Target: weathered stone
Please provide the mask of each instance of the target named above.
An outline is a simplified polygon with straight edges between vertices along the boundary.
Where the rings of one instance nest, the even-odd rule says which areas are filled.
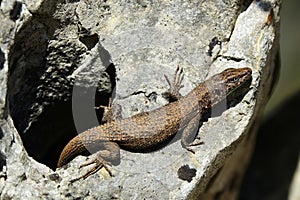
[[[241,179],[250,156],[258,120],[271,91],[278,48],[279,14],[280,0],[272,0],[268,2],[230,0],[232,1],[167,1],[159,2],[143,1],[131,2],[109,1],[52,1],[24,0],[14,5],[11,1],[3,0],[1,4],[0,21],[2,28],[0,32],[0,57],[0,80],[1,84],[0,97],[1,118],[0,151],[0,191],[2,199],[10,198],[43,199],[81,198],[90,199],[162,199],[193,199],[218,197],[222,199],[233,199],[237,196]],[[180,91],[185,94],[208,77],[230,67],[251,67],[253,71],[253,79],[251,89],[238,104],[222,111],[212,109],[212,116],[201,126],[199,133],[204,144],[195,148],[195,156],[182,148],[179,141],[174,141],[163,149],[147,154],[121,151],[121,164],[111,167],[114,177],[110,177],[106,171],[102,170],[87,179],[70,184],[70,180],[80,175],[85,169],[77,169],[86,159],[80,155],[66,167],[53,172],[49,167],[54,168],[60,151],[69,139],[76,134],[99,123],[94,109],[95,101],[107,101],[110,93],[114,94],[115,102],[122,105],[124,117],[154,109],[168,102],[162,97],[168,86],[163,75],[172,76],[178,64],[185,71],[184,88]]]

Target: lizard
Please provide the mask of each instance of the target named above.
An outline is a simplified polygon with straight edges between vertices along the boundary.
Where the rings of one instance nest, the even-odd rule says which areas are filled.
[[[169,98],[172,102],[154,110],[137,114],[125,119],[121,119],[120,115],[121,109],[117,109],[118,114],[115,115],[115,120],[111,120],[106,123],[87,130],[78,135],[68,142],[62,151],[56,167],[60,168],[70,162],[72,159],[86,151],[97,152],[96,158],[80,166],[80,168],[93,164],[95,165],[83,175],[78,178],[71,180],[74,181],[86,178],[95,173],[103,167],[112,177],[112,173],[107,166],[115,162],[120,162],[120,148],[134,152],[149,152],[163,147],[180,131],[182,131],[181,141],[182,147],[194,153],[192,147],[204,143],[201,141],[197,141],[194,132],[197,131],[199,122],[203,113],[231,95],[235,97],[239,94],[240,88],[244,88],[247,83],[251,83],[252,77],[252,69],[247,67],[241,68],[230,68],[226,69],[220,73],[212,76],[208,79],[201,83],[186,95],[182,96],[179,91],[183,87],[182,82],[184,77],[182,68],[177,67],[172,83],[165,74],[166,80],[170,87],[168,92]]]

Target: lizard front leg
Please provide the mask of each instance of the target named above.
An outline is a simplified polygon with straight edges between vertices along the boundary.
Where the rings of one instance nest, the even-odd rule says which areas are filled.
[[[196,135],[200,124],[201,115],[199,111],[194,111],[198,113],[192,118],[190,120],[187,125],[184,129],[182,134],[181,141],[182,147],[193,153],[195,153],[195,151],[190,147],[198,145],[203,144],[203,142],[199,141],[200,138],[195,138],[198,139],[198,140],[194,140]],[[179,91],[183,86],[182,83],[184,76],[183,69],[178,66],[177,67],[173,79],[172,83],[166,75],[165,76],[166,80],[168,83],[170,87],[167,93],[163,94],[168,98],[170,102],[174,101],[179,100],[182,96]]]
[[[193,153],[195,153],[195,151],[190,147],[198,145],[205,143],[200,140],[200,137],[196,137],[199,128],[201,121],[200,123],[201,115],[199,111],[196,116],[189,121],[188,125],[184,128],[181,139],[181,143],[182,147]]]
[[[170,81],[168,77],[165,75],[164,75],[167,82],[169,86],[170,87],[168,91],[163,94],[163,96],[167,98],[169,101],[170,102],[176,101],[182,97],[182,96],[179,91],[183,86],[182,83],[184,76],[183,69],[178,66],[177,66],[173,79],[173,81]]]

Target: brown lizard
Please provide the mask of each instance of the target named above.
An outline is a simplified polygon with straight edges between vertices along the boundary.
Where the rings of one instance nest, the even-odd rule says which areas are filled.
[[[90,129],[74,137],[64,148],[60,156],[57,167],[61,167],[69,162],[78,155],[86,151],[94,152],[99,151],[96,158],[87,163],[82,165],[81,167],[92,164],[96,164],[82,176],[73,180],[84,179],[93,174],[103,167],[112,175],[107,165],[120,160],[120,148],[135,152],[148,152],[163,147],[176,135],[178,131],[182,130],[181,142],[182,147],[194,153],[194,150],[190,147],[203,143],[200,141],[196,141],[194,133],[197,129],[202,114],[213,106],[225,99],[232,93],[234,97],[240,92],[238,92],[247,82],[251,81],[252,69],[247,68],[229,68],[220,73],[213,76],[200,84],[185,96],[181,96],[179,91],[182,87],[183,73],[183,69],[177,69],[172,83],[166,76],[167,81],[170,86],[170,99],[174,99],[174,101],[160,108],[148,112],[144,112],[125,119],[118,119]]]

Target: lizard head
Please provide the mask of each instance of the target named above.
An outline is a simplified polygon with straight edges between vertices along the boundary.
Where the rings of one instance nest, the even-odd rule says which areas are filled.
[[[212,103],[213,104],[220,101],[222,99],[229,96],[229,95],[237,93],[237,94],[233,96],[237,96],[239,94],[241,86],[243,88],[245,88],[243,87],[251,82],[252,72],[250,68],[247,67],[243,68],[229,68],[220,73],[213,76],[206,82],[206,84],[209,90],[210,96]]]
[[[222,81],[225,87],[226,93],[228,95],[247,83],[251,78],[252,71],[250,68],[246,67],[244,68],[229,68],[225,70],[220,74],[221,78]]]

